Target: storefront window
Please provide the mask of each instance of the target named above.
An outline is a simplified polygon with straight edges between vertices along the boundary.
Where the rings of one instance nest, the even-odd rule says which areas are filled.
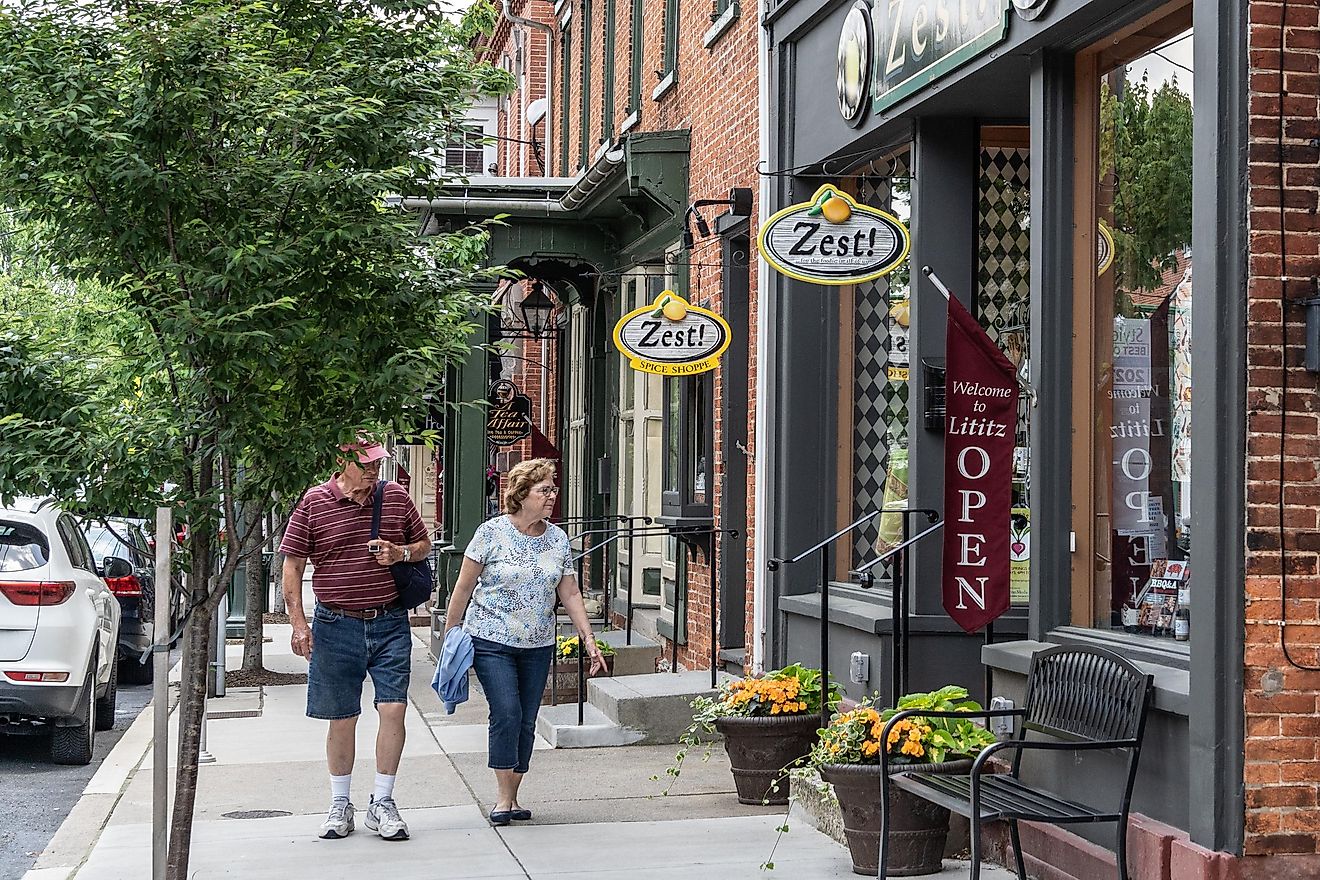
[[[880,279],[840,290],[840,336],[838,436],[851,444],[838,458],[836,519],[838,528],[882,506],[896,510],[907,505],[908,384],[911,375],[908,355],[910,266],[906,263]],[[907,224],[910,220],[910,187],[909,154],[905,149],[875,159],[857,171],[855,196],[860,202],[890,212]],[[900,517],[882,517],[876,528],[858,529],[851,543],[841,543],[834,567],[839,576],[875,556],[876,550],[894,542],[901,529]]]
[[[1016,126],[984,126],[981,130],[978,187],[978,252],[976,313],[981,324],[1018,371],[1019,378],[1028,386],[1031,380],[1031,365],[1028,357],[1030,336],[1030,189],[1029,128]],[[1014,604],[1027,604],[1029,597],[1030,536],[1030,463],[1029,428],[1030,400],[1024,393],[1019,399],[1013,466],[1012,509],[1010,527],[1011,598]]]
[[[1190,517],[1192,231],[1192,32],[1187,29],[1119,65],[1098,67],[1094,142],[1096,179],[1093,208],[1097,255],[1094,286],[1096,425],[1093,454],[1096,463],[1094,625],[1152,636],[1186,640],[1191,624]]]

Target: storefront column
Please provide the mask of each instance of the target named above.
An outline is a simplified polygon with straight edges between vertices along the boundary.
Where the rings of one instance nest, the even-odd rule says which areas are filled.
[[[838,296],[833,290],[776,275],[771,284],[775,305],[774,328],[777,352],[774,362],[758,367],[773,371],[774,412],[780,414],[769,427],[773,445],[772,484],[772,535],[768,549],[770,556],[788,557],[810,546],[836,529],[832,493],[821,488],[833,485],[835,461],[833,432],[837,362]],[[769,575],[777,610],[780,596],[812,593],[818,589],[818,565],[806,563],[779,569]],[[819,180],[793,181],[784,177],[775,179],[775,204],[788,205],[808,198]],[[783,614],[776,612],[771,622],[769,643],[776,654],[765,665],[778,666],[788,660]],[[815,656],[802,656],[803,662],[818,662]]]
[[[1244,227],[1247,125],[1246,5],[1233,0],[1196,0],[1193,10],[1195,34],[1193,150],[1198,162],[1193,184],[1192,253],[1197,254],[1193,319],[1192,371],[1196,379],[1192,393],[1193,433],[1191,491],[1194,502],[1194,537],[1191,549],[1192,569],[1198,583],[1215,587],[1198,591],[1190,640],[1189,765],[1202,770],[1189,776],[1188,802],[1199,806],[1190,812],[1188,829],[1193,841],[1206,847],[1241,853],[1243,842],[1243,688],[1245,560],[1243,543],[1235,537],[1245,534],[1246,385],[1246,312],[1242,299],[1246,286],[1247,231]]]
[[[913,154],[911,278],[916,292],[911,301],[909,413],[909,507],[943,509],[943,433],[925,428],[923,416],[926,404],[922,359],[944,359],[947,307],[941,295],[920,270],[927,265],[969,309],[974,309],[976,276],[977,124],[972,118],[922,118],[917,123]],[[912,559],[914,597],[911,606],[917,614],[944,614],[939,583],[942,541],[933,537],[917,545]]]
[[[1032,57],[1030,136],[1031,175],[1030,202],[1030,360],[1037,400],[1029,421],[1033,491],[1031,497],[1032,544],[1030,578],[1029,639],[1043,640],[1051,629],[1070,623],[1071,547],[1070,543],[1072,436],[1071,430],[1073,334],[1062,329],[1073,327],[1073,244],[1072,239],[1074,152],[1073,118],[1074,60],[1070,54],[1041,52]]]

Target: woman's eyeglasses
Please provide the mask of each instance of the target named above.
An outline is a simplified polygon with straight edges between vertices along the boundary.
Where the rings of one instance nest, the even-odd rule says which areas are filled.
[[[559,487],[551,486],[545,486],[541,487],[537,487],[531,491],[543,497],[548,497],[557,496],[560,491]]]

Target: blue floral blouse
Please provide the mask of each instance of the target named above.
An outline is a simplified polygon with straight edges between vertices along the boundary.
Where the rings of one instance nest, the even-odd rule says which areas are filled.
[[[543,535],[533,537],[523,534],[512,523],[506,514],[486,521],[477,528],[465,552],[466,557],[484,565],[465,615],[464,628],[470,636],[516,647],[531,648],[555,644],[555,619],[556,589],[562,576],[576,576],[569,539],[562,529],[548,521]]]

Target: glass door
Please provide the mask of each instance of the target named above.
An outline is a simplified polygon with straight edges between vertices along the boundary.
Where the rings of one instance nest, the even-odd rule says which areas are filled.
[[[655,516],[660,512],[662,436],[662,377],[630,369],[628,359],[617,357],[619,373],[619,407],[617,421],[618,463],[616,481],[619,516]],[[618,563],[616,597],[628,596],[634,607],[658,607],[660,599],[663,537],[638,535],[631,542],[624,537],[615,544]],[[659,269],[644,269],[625,275],[621,286],[620,315],[646,305],[663,286],[665,280]]]

